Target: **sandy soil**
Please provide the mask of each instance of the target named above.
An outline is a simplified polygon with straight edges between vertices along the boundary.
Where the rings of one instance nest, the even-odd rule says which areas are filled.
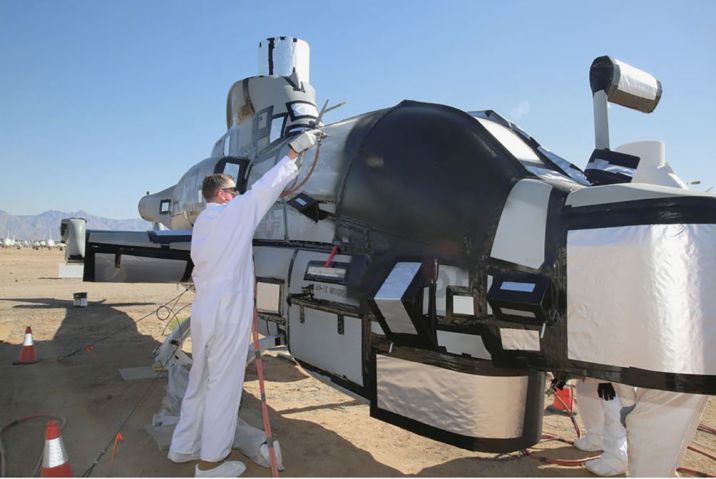
[[[58,264],[64,259],[62,251],[0,250],[0,426],[29,415],[50,414],[67,418],[62,436],[76,477],[83,474],[99,459],[91,474],[97,476],[193,476],[193,464],[173,465],[144,429],[159,409],[166,379],[122,380],[118,369],[151,365],[153,350],[161,343],[167,324],[154,313],[157,307],[180,294],[184,288],[176,285],[123,285],[83,283],[79,280],[57,279]],[[328,386],[293,363],[272,353],[264,358],[271,421],[275,437],[281,441],[287,476],[592,476],[585,468],[550,465],[516,453],[504,456],[466,451],[419,436],[368,417],[368,402]],[[30,476],[43,447],[44,421],[36,418],[6,429],[2,437],[7,453],[7,475]],[[258,387],[254,366],[249,367],[242,408],[257,426],[260,422]],[[589,455],[557,441],[545,441],[532,448],[533,454],[564,459],[584,458]],[[35,365],[15,366],[25,328],[31,325],[36,348],[43,361]],[[577,436],[569,418],[545,413],[544,431],[571,440]],[[716,476],[716,463],[689,450],[682,465]],[[694,442],[711,454],[716,450],[716,437],[698,431]],[[270,471],[257,466],[234,450],[231,456],[248,463],[247,476],[270,476]],[[716,402],[711,399],[702,423],[716,428]],[[73,292],[87,291],[90,305],[86,308],[73,308]],[[118,429],[124,437],[112,459],[112,444]],[[190,304],[193,294],[186,293],[176,307]],[[81,351],[59,362],[53,359],[77,350]],[[180,313],[181,318],[189,315],[189,307]]]

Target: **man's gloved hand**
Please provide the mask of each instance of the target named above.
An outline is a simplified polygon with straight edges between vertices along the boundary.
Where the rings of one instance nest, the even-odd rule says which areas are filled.
[[[311,147],[316,143],[318,134],[318,130],[310,130],[312,131],[307,131],[301,134],[289,142],[289,146],[297,153],[300,153],[307,149]]]
[[[611,383],[598,383],[598,396],[605,400],[611,400],[615,398],[616,394],[615,390]]]

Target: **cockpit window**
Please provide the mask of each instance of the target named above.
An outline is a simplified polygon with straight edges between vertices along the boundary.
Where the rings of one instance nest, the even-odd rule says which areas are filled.
[[[246,180],[250,162],[248,159],[235,157],[222,157],[215,165],[213,173],[222,173],[230,176],[235,180],[238,190],[242,195],[246,190]]]
[[[591,185],[591,184],[582,171],[565,159],[547,149],[540,146],[538,150],[555,164],[561,168],[565,174],[569,176],[573,180],[580,184],[587,186]]]
[[[224,166],[224,169],[222,173],[226,174],[230,176],[238,183],[240,169],[240,165],[236,163],[226,162]]]
[[[478,122],[483,126],[507,149],[526,167],[533,166],[544,168],[547,166],[544,163],[536,154],[532,148],[528,145],[516,134],[508,128],[495,122],[477,117]]]
[[[510,128],[502,124],[483,117],[483,113],[475,111],[474,115],[478,122],[487,129],[490,134],[496,139],[531,173],[550,183],[559,183],[567,187],[571,187],[575,184],[586,186],[590,184],[583,172],[566,160],[535,143],[536,149],[525,141],[524,138]],[[518,129],[525,137],[529,136]],[[547,162],[542,159],[547,158]]]

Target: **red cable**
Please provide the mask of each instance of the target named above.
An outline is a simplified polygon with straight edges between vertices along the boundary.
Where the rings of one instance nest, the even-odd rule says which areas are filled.
[[[255,353],[256,367],[259,383],[261,405],[262,411],[262,416],[271,469],[272,477],[278,477],[278,469],[269,417],[264,384],[264,378],[258,334],[258,314],[256,306],[256,301],[254,301],[252,336]],[[257,285],[255,277],[255,268],[254,271],[254,300],[256,297],[256,291]]]
[[[574,398],[574,390],[572,393],[572,398],[573,406],[569,408],[564,401],[556,394],[554,394],[555,398],[561,403],[565,410],[567,410],[570,419],[575,429],[578,438],[581,437],[581,432],[573,413],[573,408],[576,404],[577,401]],[[565,384],[565,387],[572,387],[570,386]],[[554,392],[556,388],[552,388]]]
[[[589,458],[569,460],[570,459],[555,459],[533,454],[532,452],[527,449],[524,451],[525,455],[532,458],[546,463],[570,467],[575,467],[583,465],[588,460],[594,459],[594,457],[589,457]]]
[[[543,456],[535,455],[526,448],[525,453],[526,455],[542,462],[569,467],[577,467],[582,465],[587,461],[596,458],[598,456],[581,459],[564,459],[550,458]],[[555,393],[555,399],[559,401],[568,413],[570,419],[575,429],[578,438],[581,437],[581,432],[573,414],[573,408],[568,407],[564,401]],[[556,435],[547,433],[541,436],[541,440],[554,440],[573,445],[573,442]],[[573,399],[573,406],[576,406],[576,400]],[[564,387],[572,387],[567,385]],[[556,388],[552,388],[553,392]],[[571,395],[574,399],[574,394]]]
[[[258,376],[264,429],[267,442],[272,477],[278,477],[278,471],[277,462],[274,449],[273,440],[268,414],[264,384],[264,379],[262,363],[260,356],[260,348],[257,329],[258,321],[258,314],[256,308],[254,308],[253,331],[253,342],[256,353],[256,367]]]
[[[694,446],[690,445],[686,447],[688,448],[688,449],[700,454],[714,461],[716,461],[716,456],[714,456],[707,452],[697,448]]]
[[[329,256],[326,260],[323,266],[326,267],[330,267],[331,264],[338,250],[338,245],[334,245],[332,250]]]
[[[707,474],[703,472],[689,468],[685,467],[679,467],[675,470],[678,472],[684,472],[693,476],[694,477],[712,477]]]

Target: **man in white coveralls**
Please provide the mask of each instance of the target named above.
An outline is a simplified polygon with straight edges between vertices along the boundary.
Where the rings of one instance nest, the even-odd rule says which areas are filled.
[[[254,278],[252,242],[255,229],[289,182],[297,175],[296,157],[316,142],[316,133],[306,131],[290,142],[288,154],[253,184],[245,194],[237,196],[236,183],[230,176],[219,174],[206,177],[201,190],[208,204],[198,217],[192,231],[191,256],[194,266],[192,277],[196,290],[191,319],[192,352],[193,360],[186,392],[181,407],[180,419],[174,432],[168,456],[175,463],[200,460],[195,469],[196,477],[238,477],[246,468],[241,461],[224,461],[230,452],[234,439],[248,351],[254,304]]]

